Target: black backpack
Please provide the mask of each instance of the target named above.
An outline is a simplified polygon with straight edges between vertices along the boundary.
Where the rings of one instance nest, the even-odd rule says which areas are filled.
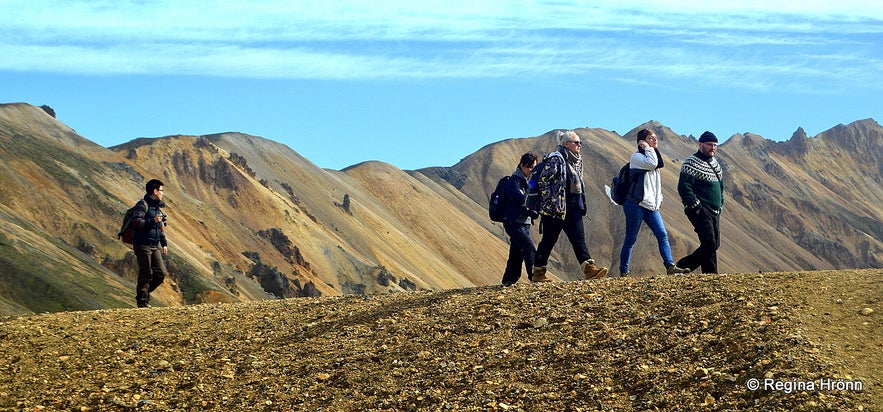
[[[136,209],[142,209],[146,212],[148,207],[145,201],[141,199],[132,207],[125,212],[120,230],[118,233],[118,238],[124,243],[129,244],[133,244],[134,234],[134,228],[130,226],[133,219],[133,214]]]
[[[488,211],[490,219],[495,222],[504,222],[505,210],[506,206],[504,202],[503,195],[504,195],[506,186],[510,183],[511,176],[503,176],[498,182],[495,189],[490,195]]]
[[[528,191],[525,203],[525,207],[535,215],[540,210],[541,197],[539,192],[538,181],[545,165],[545,158],[542,161],[537,163],[535,167],[531,171],[528,183]]]
[[[611,184],[611,199],[618,205],[623,205],[627,196],[631,185],[630,178],[630,163],[626,163],[613,178]]]

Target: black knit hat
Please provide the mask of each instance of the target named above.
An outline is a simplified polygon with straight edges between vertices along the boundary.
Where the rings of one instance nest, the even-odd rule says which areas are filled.
[[[699,139],[700,144],[701,143],[718,143],[718,139],[717,138],[713,133],[709,131],[705,131],[701,136]]]

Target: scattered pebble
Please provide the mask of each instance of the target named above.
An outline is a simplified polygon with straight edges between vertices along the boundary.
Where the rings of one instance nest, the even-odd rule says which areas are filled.
[[[883,363],[879,348],[872,345],[881,322],[870,307],[846,312],[836,298],[872,303],[882,295],[879,270],[852,275],[841,272],[764,273],[763,277],[698,275],[557,283],[552,286],[527,284],[512,288],[482,287],[452,291],[402,293],[387,295],[275,300],[240,304],[207,304],[157,310],[106,310],[84,313],[54,313],[6,319],[0,325],[0,409],[31,410],[437,410],[697,410],[879,410],[881,378],[870,372]],[[865,380],[865,391],[752,391],[745,386],[748,379],[816,379],[836,375]]]

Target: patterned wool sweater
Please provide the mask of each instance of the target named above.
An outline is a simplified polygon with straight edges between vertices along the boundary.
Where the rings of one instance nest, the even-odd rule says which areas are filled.
[[[697,152],[685,160],[681,168],[678,186],[678,192],[685,207],[693,207],[697,202],[716,213],[720,213],[723,205],[723,193],[722,168],[716,158],[704,156],[701,152]]]

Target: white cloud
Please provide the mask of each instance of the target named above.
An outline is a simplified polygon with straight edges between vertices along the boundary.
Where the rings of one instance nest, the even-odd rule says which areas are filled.
[[[592,71],[616,73],[615,78],[638,79],[642,77],[683,78],[759,87],[771,84],[770,77],[782,75],[829,79],[844,73],[865,78],[870,85],[880,87],[879,47],[868,40],[883,33],[883,3],[876,1],[680,1],[619,0],[606,5],[585,6],[584,2],[550,1],[328,1],[203,2],[199,1],[77,1],[55,2],[34,0],[18,2],[0,2],[0,54],[17,57],[0,61],[0,70],[15,71],[55,70],[70,73],[98,74],[169,73],[240,77],[334,78],[471,77],[571,74]]]

